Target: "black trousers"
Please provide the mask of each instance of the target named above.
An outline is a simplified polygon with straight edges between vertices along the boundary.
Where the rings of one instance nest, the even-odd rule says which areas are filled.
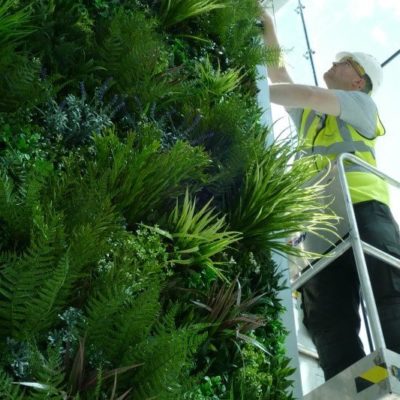
[[[327,380],[360,359],[365,355],[362,344],[359,338],[360,322],[359,312],[360,298],[359,281],[352,250],[349,250],[303,286],[302,291],[302,303],[304,314],[304,322],[316,346],[319,355],[321,367]],[[366,260],[387,348],[400,354],[400,270],[390,266],[372,256],[367,256]],[[353,205],[361,238],[366,242],[400,259],[400,242],[399,229],[388,206],[376,201],[369,201]]]

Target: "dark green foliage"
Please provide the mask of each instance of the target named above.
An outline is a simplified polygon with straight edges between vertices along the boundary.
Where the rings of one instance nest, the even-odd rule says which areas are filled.
[[[154,337],[148,337],[147,342],[140,345],[133,349],[136,358],[142,361],[144,365],[135,377],[139,385],[133,391],[133,398],[144,399],[157,395],[162,399],[173,399],[178,398],[181,391],[181,387],[193,366],[188,360],[194,354],[201,343],[204,339],[204,336],[198,334],[198,330],[194,327],[188,328],[175,329],[172,324],[167,321],[164,328],[158,328]],[[167,315],[167,319],[172,317]],[[154,358],[154,354],[159,355]],[[179,381],[181,385],[176,385]]]
[[[8,49],[4,50],[0,50],[0,108],[2,111],[13,112],[17,111],[19,107],[31,107],[46,98],[42,90],[46,87],[40,79],[41,64],[38,59],[29,57],[23,53],[19,54],[13,50]]]
[[[130,135],[126,143],[120,142],[115,134],[111,132],[107,135],[95,139],[97,157],[95,161],[88,164],[89,180],[95,182],[101,179],[107,186],[112,200],[116,207],[122,211],[129,224],[153,220],[153,213],[159,216],[166,199],[177,196],[184,191],[184,185],[190,183],[194,184],[199,183],[205,178],[204,169],[209,163],[205,154],[201,149],[192,147],[183,142],[178,142],[168,151],[161,151],[157,140],[147,144],[140,150],[134,147],[136,135]]]
[[[0,48],[6,47],[9,45],[14,45],[19,42],[32,31],[32,26],[28,26],[30,19],[30,11],[28,7],[24,8],[20,8],[16,2],[12,0],[4,0],[0,6]]]
[[[218,400],[222,399],[229,398],[226,387],[222,380],[221,376],[212,376],[214,377],[205,376],[202,380],[200,384],[191,391],[185,393],[183,399],[186,400]]]
[[[251,0],[225,0],[226,6],[211,15],[207,26],[207,30],[211,36],[215,37],[220,49],[223,53],[222,58],[227,65],[244,66],[246,71],[254,74],[254,66],[262,63],[265,59],[265,52],[259,42],[259,29],[256,24],[256,20],[259,4]]]
[[[141,399],[231,400],[235,399],[290,400],[290,370],[282,345],[286,333],[280,320],[283,309],[277,294],[282,288],[281,277],[270,257],[273,250],[293,251],[281,242],[290,232],[315,230],[324,219],[316,205],[319,189],[300,189],[312,173],[307,160],[290,164],[294,148],[285,142],[265,147],[270,132],[260,124],[261,111],[256,104],[256,65],[264,61],[279,62],[279,50],[266,51],[260,41],[257,23],[259,8],[257,0],[67,0],[3,1],[0,6],[0,347],[0,392],[3,399]]]
[[[73,95],[68,95],[59,106],[54,99],[50,101],[43,113],[43,125],[48,135],[49,140],[60,147],[68,149],[90,143],[93,135],[99,134],[107,128],[112,126],[111,118],[118,112],[116,107],[120,107],[121,102],[116,97],[114,102],[110,104],[104,105],[103,101],[104,93],[107,88],[107,82],[96,91],[95,95],[91,101],[88,100],[83,83],[81,85],[81,97],[79,98]]]
[[[22,1],[31,7],[32,11],[31,23],[36,28],[29,38],[29,51],[41,60],[46,75],[58,76],[62,81],[62,85],[69,84],[76,88],[77,83],[86,79],[97,70],[91,56],[94,43],[93,26],[94,22],[82,1],[68,0],[54,0],[44,1],[37,0],[33,1]]]
[[[166,47],[156,30],[157,20],[147,18],[144,13],[139,11],[125,13],[121,11],[116,13],[109,25],[107,35],[100,45],[100,65],[104,69],[106,76],[111,76],[115,81],[117,91],[131,97],[131,107],[138,109],[137,112],[145,112],[153,102],[164,101],[163,97],[171,96],[173,90],[169,86],[166,71],[168,67],[168,55]]]
[[[0,140],[0,164],[3,171],[10,175],[11,179],[17,179],[17,176],[24,176],[24,171],[28,171],[37,162],[46,158],[45,147],[42,138],[43,132],[41,128],[29,122],[31,118],[29,114],[27,116],[23,116],[22,121],[18,121],[18,117],[21,117],[22,111],[19,114],[11,113],[7,115],[3,114],[0,118],[2,129],[2,136]]]
[[[6,373],[2,370],[0,370],[0,392],[5,400],[21,400],[24,398],[21,390],[20,389]]]

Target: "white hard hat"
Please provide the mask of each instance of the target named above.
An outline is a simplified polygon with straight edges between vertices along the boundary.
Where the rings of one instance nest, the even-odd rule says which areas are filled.
[[[363,67],[366,73],[369,77],[373,85],[372,94],[375,94],[377,90],[381,84],[383,79],[383,70],[378,60],[373,56],[369,54],[361,52],[341,52],[336,55],[336,61],[340,61],[344,58],[351,58],[355,60],[359,65]]]

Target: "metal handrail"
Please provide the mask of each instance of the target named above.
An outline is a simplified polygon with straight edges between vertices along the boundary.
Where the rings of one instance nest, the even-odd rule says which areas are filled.
[[[345,153],[340,155],[336,161],[340,183],[344,197],[349,226],[349,238],[342,242],[312,266],[291,284],[292,292],[303,286],[310,279],[326,267],[334,260],[351,247],[353,248],[360,285],[363,300],[364,300],[371,332],[373,350],[386,347],[370,280],[365,258],[365,254],[369,254],[382,260],[395,267],[400,269],[400,260],[366,243],[361,240],[351,199],[349,187],[347,183],[345,168],[345,162],[355,164],[364,168],[366,171],[376,175],[390,185],[400,189],[400,182],[399,182],[353,155]]]

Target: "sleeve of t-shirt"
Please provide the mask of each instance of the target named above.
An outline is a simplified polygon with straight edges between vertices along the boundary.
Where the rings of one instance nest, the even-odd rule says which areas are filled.
[[[340,111],[339,118],[345,122],[353,126],[360,134],[369,139],[372,139],[376,137],[377,108],[376,105],[370,96],[363,92],[355,91],[334,90],[340,104]]]

